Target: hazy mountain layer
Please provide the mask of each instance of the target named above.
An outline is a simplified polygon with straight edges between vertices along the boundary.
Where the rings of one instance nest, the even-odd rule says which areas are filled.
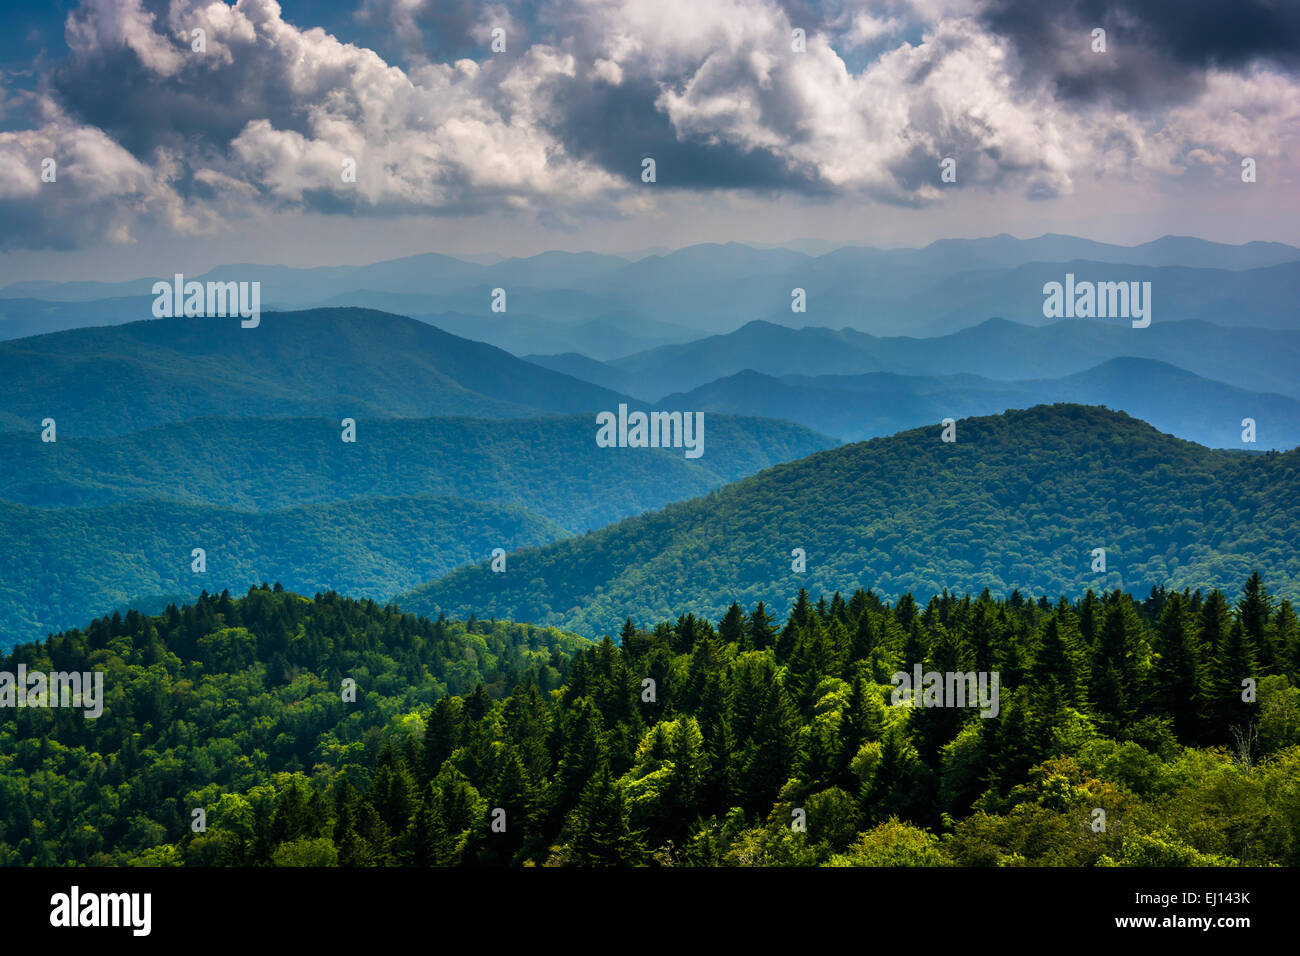
[[[798,329],[756,320],[732,332],[681,345],[665,346],[603,364],[567,356],[530,356],[530,360],[573,376],[601,382],[647,400],[691,390],[747,369],[776,377],[790,375],[858,375],[882,371],[914,376],[976,375],[1000,381],[1055,378],[1080,373],[1115,358],[1136,357],[1165,362],[1206,378],[1252,391],[1273,392],[1300,399],[1300,332],[1268,329],[1230,329],[1200,321],[1154,323],[1145,330],[1075,318],[1036,328],[1002,319],[990,319],[963,331],[933,338],[876,337],[850,329],[832,329],[813,326]]]
[[[1161,430],[1210,447],[1286,450],[1300,445],[1300,400],[1281,395],[1252,392],[1208,380],[1155,360],[1120,357],[1081,373],[1056,379],[1002,382],[970,375],[931,377],[876,373],[857,376],[785,376],[779,379],[747,371],[662,400],[662,406],[731,414],[780,415],[843,440],[858,441],[940,421],[945,418],[990,414],[1018,407],[1064,402],[1102,405],[1141,418]],[[1248,418],[1255,422],[1255,443],[1244,443],[1242,422]]]
[[[242,328],[239,318],[174,318],[57,333],[0,344],[0,429],[36,429],[44,418],[55,418],[62,434],[100,435],[121,434],[163,423],[207,416],[234,417],[330,416],[361,419],[463,415],[486,418],[532,417],[540,413],[586,413],[617,407],[620,395],[523,361],[502,350],[450,334],[409,318],[360,309],[324,309],[263,315],[257,328]]]

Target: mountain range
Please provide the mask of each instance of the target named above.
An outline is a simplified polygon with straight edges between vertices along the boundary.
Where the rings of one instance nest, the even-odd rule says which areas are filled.
[[[738,373],[752,370],[772,377],[881,374],[928,377],[968,374],[1002,382],[1056,378],[1078,374],[1117,358],[1143,358],[1171,364],[1199,376],[1251,391],[1273,392],[1300,399],[1300,331],[1228,328],[1201,321],[1154,323],[1146,330],[1081,319],[1064,320],[1044,326],[1029,326],[994,317],[969,328],[935,338],[879,337],[846,328],[838,330],[812,326],[798,329],[763,321],[750,322],[731,333],[703,338],[684,345],[663,346],[609,362],[597,362],[583,355],[527,356],[530,362],[651,401],[676,393],[686,392]]]
[[[388,418],[460,415],[487,418],[513,418],[615,409],[627,397],[519,359],[500,349],[464,339],[409,318],[363,309],[322,309],[263,315],[257,328],[241,328],[239,318],[174,318],[60,332],[0,344],[0,430],[31,429],[48,416],[70,432],[85,435],[122,434],[164,423],[200,417],[317,417]]]
[[[1172,237],[1130,248],[1053,235],[1027,241],[1001,236],[890,250],[835,244],[705,245],[635,258],[586,253],[468,262],[434,254],[358,267],[221,266],[203,279],[261,281],[266,308],[256,329],[231,318],[151,319],[146,285],[21,283],[0,292],[0,336],[48,328],[0,343],[0,534],[10,544],[0,566],[0,641],[23,639],[111,610],[276,580],[305,594],[330,587],[385,601],[403,593],[418,611],[481,609],[596,635],[616,626],[624,613],[663,615],[706,594],[782,603],[798,577],[772,574],[770,551],[807,547],[810,580],[824,590],[870,580],[887,593],[932,586],[988,588],[1232,584],[1253,570],[1294,571],[1275,543],[1296,537],[1284,496],[1294,480],[1294,452],[1253,454],[1300,445],[1300,333],[1293,306],[1300,283],[1300,250],[1271,242],[1232,246]],[[1042,318],[1041,282],[1071,271],[1082,277],[1152,281],[1153,324]],[[706,413],[706,453],[597,446],[595,414],[623,406]],[[1074,541],[1110,540],[1112,569],[1095,582],[1071,564],[1079,547]],[[932,441],[943,418],[960,418],[956,445]],[[510,554],[506,575],[477,566],[498,546]],[[808,313],[789,311],[791,282],[807,291]],[[189,568],[195,546],[212,555],[202,576]],[[504,313],[487,305],[498,287],[510,297]],[[1242,443],[1244,418],[1256,421],[1257,442]],[[356,441],[343,441],[343,419],[352,419]]]
[[[325,419],[197,419],[158,426],[120,437],[62,437],[55,443],[42,443],[35,433],[0,433],[0,459],[8,464],[0,476],[0,500],[41,509],[88,508],[151,500],[260,513],[367,498],[436,496],[515,507],[566,532],[580,532],[696,495],[778,463],[807,456],[838,443],[796,424],[718,414],[707,416],[704,455],[688,460],[680,449],[607,449],[596,446],[594,416],[570,416],[496,421],[464,418],[359,420],[354,443],[344,443],[338,422]]]
[[[398,599],[404,609],[421,614],[485,614],[565,627],[590,637],[617,633],[625,616],[642,623],[689,611],[717,619],[734,600],[748,608],[763,600],[779,618],[800,588],[825,593],[868,587],[889,598],[911,590],[923,596],[941,590],[1080,594],[1086,588],[1226,587],[1257,569],[1293,599],[1300,595],[1300,450],[1259,455],[1213,450],[1160,433],[1142,421],[1103,408],[1060,404],[957,421],[954,442],[944,442],[939,425],[836,448],[767,470],[703,496],[581,536],[523,551],[506,574],[493,574],[483,565],[461,568]],[[1105,571],[1093,571],[1098,547],[1105,550]],[[806,571],[796,571],[794,549],[803,549]]]
[[[586,416],[500,421],[457,419],[361,421],[355,443],[343,443],[336,423],[328,420],[206,419],[170,424],[123,436],[40,442],[35,434],[0,433],[0,540],[0,647],[34,639],[120,607],[159,609],[167,600],[192,598],[202,590],[242,592],[252,585],[276,581],[306,595],[329,590],[382,600],[492,553],[545,543],[695,496],[781,461],[796,459],[834,444],[833,440],[786,422],[710,415],[704,456],[689,461],[676,449],[601,449],[594,443],[595,420]],[[193,572],[190,553],[198,546],[208,553],[205,573]]]
[[[949,418],[992,414],[1008,409],[1061,402],[1101,405],[1139,417],[1159,429],[1210,447],[1285,450],[1300,445],[1300,400],[1282,395],[1253,392],[1205,379],[1164,362],[1139,358],[1114,358],[1086,371],[1058,378],[1003,382],[967,374],[943,376],[905,376],[892,373],[773,377],[747,370],[687,392],[665,397],[657,405],[664,407],[743,415],[780,416],[849,442],[881,436]],[[1255,422],[1254,442],[1244,443],[1242,424],[1247,418]]]
[[[521,507],[442,497],[371,498],[261,512],[152,500],[86,508],[37,508],[0,501],[0,534],[7,544],[0,557],[0,648],[36,639],[122,607],[161,610],[161,603],[192,601],[201,591],[242,593],[257,584],[277,582],[307,595],[329,590],[380,600],[387,599],[406,582],[410,586],[502,548],[508,551],[557,539],[564,529]],[[194,571],[194,548],[205,551],[205,571]]]
[[[0,344],[0,498],[0,647],[122,607],[157,607],[162,600],[276,581],[308,594],[331,588],[366,597],[386,598],[492,552],[552,541],[697,495],[772,465],[833,446],[836,441],[791,422],[709,415],[702,457],[688,460],[680,448],[607,450],[596,445],[596,413],[632,400],[406,318],[352,308],[266,314],[257,328],[243,329],[236,319],[159,320],[63,332]],[[191,571],[191,551],[200,546],[211,556],[205,573]],[[45,418],[56,420],[55,441],[42,441]],[[352,441],[344,441],[343,417],[353,418]]]
[[[486,264],[430,253],[361,266],[298,268],[244,264],[225,265],[196,277],[201,281],[259,281],[266,309],[350,305],[431,317],[452,315],[479,320],[485,339],[502,346],[508,328],[520,352],[574,352],[605,358],[648,347],[658,338],[728,332],[755,318],[790,325],[846,326],[882,335],[939,335],[998,315],[1029,324],[1042,324],[1043,284],[1072,271],[1081,279],[1152,282],[1154,322],[1200,318],[1221,325],[1296,329],[1294,302],[1300,290],[1300,250],[1283,244],[1260,242],[1232,245],[1173,235],[1132,247],[1051,234],[1027,240],[1002,235],[978,239],[946,239],[915,249],[878,249],[856,245],[772,247],[737,243],[701,244],[634,260],[600,253],[550,252]],[[124,310],[146,318],[153,277],[121,282],[19,282],[0,289],[0,338],[65,328],[77,313],[83,326],[120,321]],[[806,291],[807,313],[791,312],[792,289]],[[494,291],[506,292],[505,313],[493,312]],[[584,339],[607,339],[599,349],[586,348]]]

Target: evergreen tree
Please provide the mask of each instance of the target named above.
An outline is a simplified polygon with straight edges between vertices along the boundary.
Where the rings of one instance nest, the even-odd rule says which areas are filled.
[[[718,635],[723,642],[743,645],[745,640],[746,617],[738,602],[733,602],[718,626]]]
[[[754,611],[750,618],[748,631],[749,635],[749,645],[755,650],[762,650],[774,646],[776,641],[776,633],[773,627],[773,619],[766,611],[764,602],[760,601],[756,606]]]
[[[572,835],[568,845],[568,860],[572,865],[588,867],[637,865],[642,862],[643,850],[638,835],[631,831],[622,792],[612,776],[607,762],[601,760],[590,780],[586,783],[571,817],[569,827]]]
[[[1284,655],[1283,649],[1275,644],[1276,632],[1271,626],[1273,611],[1272,599],[1257,570],[1248,579],[1243,589],[1243,595],[1238,604],[1238,616],[1244,631],[1244,644],[1251,649],[1259,667],[1270,673],[1275,672]]]
[[[1189,741],[1195,738],[1200,722],[1198,704],[1200,683],[1198,650],[1191,626],[1191,620],[1185,596],[1174,591],[1165,602],[1156,633],[1154,661],[1152,676],[1152,700],[1157,712],[1169,715],[1173,721],[1174,731],[1180,740]]]
[[[435,703],[427,718],[422,750],[421,782],[426,784],[436,776],[443,764],[460,744],[462,737],[462,699],[455,696],[444,696]]]

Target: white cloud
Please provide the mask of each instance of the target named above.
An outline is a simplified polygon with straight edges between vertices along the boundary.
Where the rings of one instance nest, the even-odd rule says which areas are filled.
[[[1210,71],[1190,101],[1146,113],[1060,96],[1048,81],[1031,81],[1010,42],[981,24],[978,0],[898,0],[887,4],[850,2],[825,24],[809,24],[806,53],[791,51],[791,20],[776,0],[554,0],[526,23],[515,4],[432,6],[428,0],[367,0],[362,17],[387,22],[401,41],[420,49],[428,17],[452,17],[474,41],[486,44],[491,26],[506,25],[511,55],[441,63],[415,55],[403,70],[373,51],[285,21],[275,0],[169,0],[155,16],[140,0],[85,0],[66,20],[70,63],[110,89],[120,78],[102,65],[129,50],[142,69],[127,81],[157,92],[160,102],[197,104],[199,135],[175,135],[156,122],[132,154],[105,132],[123,119],[69,114],[50,98],[40,128],[0,134],[0,205],[7,243],[84,241],[95,235],[126,242],[136,222],[149,217],[183,233],[206,232],[240,217],[284,206],[373,214],[518,210],[548,218],[646,208],[645,190],[599,166],[584,144],[563,139],[591,91],[629,86],[655,91],[654,105],[679,140],[773,158],[795,181],[848,196],[912,204],[940,202],[951,192],[939,183],[939,159],[957,158],[959,188],[993,188],[1035,197],[1068,194],[1079,178],[1178,179],[1190,168],[1229,168],[1246,153],[1274,161],[1295,151],[1300,105],[1295,77],[1259,69],[1244,73]],[[50,151],[61,157],[59,192],[39,183],[39,158]],[[206,32],[206,53],[190,51],[189,33],[200,26]],[[871,60],[851,70],[844,58],[869,47]],[[356,160],[357,182],[343,182],[342,165]],[[33,228],[31,208],[44,209],[48,223]],[[207,106],[223,122],[203,125]]]

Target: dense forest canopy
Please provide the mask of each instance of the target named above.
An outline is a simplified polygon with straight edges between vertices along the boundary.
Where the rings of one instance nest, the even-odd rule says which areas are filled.
[[[1155,589],[1142,601],[1116,589],[1079,598],[939,594],[923,605],[908,594],[890,605],[866,589],[817,599],[800,590],[787,620],[734,604],[716,621],[685,614],[644,629],[627,620],[618,639],[592,643],[559,631],[497,621],[433,621],[329,593],[311,600],[264,586],[237,600],[223,593],[151,618],[134,612],[14,649],[0,670],[103,670],[105,714],[92,721],[73,708],[0,710],[0,860],[6,864],[327,865],[411,864],[1294,865],[1300,861],[1300,633],[1294,608],[1253,574],[1238,595]],[[896,706],[892,674],[918,664],[928,671],[998,672],[1001,703],[995,718],[970,708]],[[345,700],[346,679],[356,681],[355,702]]]
[[[595,446],[593,415],[496,421],[475,419],[359,420],[356,443],[343,443],[338,420],[205,419],[161,426],[125,436],[90,438],[61,433],[57,442],[43,443],[32,432],[0,434],[0,458],[13,466],[0,470],[0,535],[10,546],[0,550],[0,650],[126,607],[157,611],[171,599],[191,599],[202,590],[243,592],[252,583],[274,579],[301,593],[330,590],[382,601],[493,553],[548,542],[696,495],[774,464],[829,447],[835,442],[791,423],[710,415],[707,457],[690,461],[677,449],[647,449],[635,455],[611,455]],[[210,557],[203,575],[192,572],[191,550],[202,546]]]
[[[1087,588],[1144,592],[1152,586],[1232,589],[1256,569],[1275,582],[1280,595],[1300,599],[1300,451],[1254,454],[1213,450],[1166,435],[1125,414],[1093,406],[1053,405],[956,422],[954,442],[943,442],[940,424],[821,452],[725,486],[712,494],[516,555],[509,574],[493,574],[484,563],[455,571],[397,600],[404,610],[462,618],[471,612],[562,627],[593,638],[616,633],[625,615],[653,621],[687,611],[717,619],[734,600],[749,608],[762,599],[780,616],[789,612],[785,601],[801,587],[815,593],[849,592],[863,582],[893,600],[907,592],[927,596],[947,589],[1008,595],[1014,588],[1079,597]],[[794,571],[793,550],[803,549],[806,571]],[[1107,551],[1104,571],[1093,567],[1096,548]]]

